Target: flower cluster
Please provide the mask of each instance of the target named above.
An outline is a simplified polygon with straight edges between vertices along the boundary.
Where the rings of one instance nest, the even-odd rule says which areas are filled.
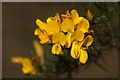
[[[36,30],[35,28],[34,35],[37,35],[40,40],[40,43],[43,44],[51,44],[52,42],[53,46],[51,50],[52,54],[62,54],[62,48],[71,48],[70,55],[75,59],[79,59],[79,61],[83,64],[85,64],[86,63],[88,59],[88,55],[86,49],[88,49],[88,45],[89,46],[91,45],[93,41],[93,37],[90,34],[90,29],[89,31],[90,24],[89,26],[89,21],[83,17],[80,17],[77,11],[75,10],[70,11],[72,12],[67,11],[66,14],[62,14],[61,17],[61,19],[59,13],[56,13],[54,17],[50,17],[45,21],[47,22],[44,22],[39,19],[36,20],[36,23],[38,27]],[[88,16],[89,18],[89,15]]]

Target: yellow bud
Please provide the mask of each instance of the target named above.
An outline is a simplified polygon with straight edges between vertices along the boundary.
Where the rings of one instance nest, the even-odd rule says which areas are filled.
[[[87,12],[87,16],[88,20],[92,21],[93,17],[92,13],[89,9]]]

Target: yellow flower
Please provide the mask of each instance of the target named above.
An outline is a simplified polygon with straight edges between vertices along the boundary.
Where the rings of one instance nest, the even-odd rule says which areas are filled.
[[[40,42],[41,44],[50,43],[51,41],[51,39],[50,39],[53,34],[54,36],[54,34],[59,32],[60,30],[60,18],[58,13],[54,16],[56,17],[50,17],[45,21],[48,23],[45,23],[38,19],[36,21],[37,26],[39,26],[39,28],[35,29],[34,34],[34,35],[38,35],[39,39],[40,37]],[[58,23],[59,21],[59,25]]]
[[[63,19],[68,19],[72,20],[73,24],[72,22],[72,26],[74,23],[74,30],[75,28],[79,29],[85,33],[88,32],[89,24],[88,20],[87,20],[83,17],[79,17],[79,15],[77,11],[73,9],[71,12],[71,14],[67,11],[68,12],[64,15],[62,15],[63,22],[65,20]],[[64,30],[63,28],[67,28],[65,27],[61,28],[63,29],[64,32],[67,32],[66,29]],[[67,24],[67,21],[66,22]],[[72,27],[71,26],[71,28],[72,28]],[[68,31],[68,28],[67,29]],[[69,27],[69,29],[70,29],[70,28]]]
[[[40,27],[36,29],[35,28],[34,35],[37,35],[39,37],[41,45],[42,44],[49,43],[50,41],[49,37],[45,30],[46,30],[46,23],[43,23],[41,20],[37,19],[36,22],[36,24]]]
[[[61,46],[59,46],[61,45],[57,43],[53,45],[51,53],[52,52],[54,54],[61,54],[62,50]]]
[[[66,14],[62,14],[62,18],[63,20],[66,19],[71,19],[73,22],[75,26],[81,21],[82,21],[83,17],[79,17],[79,15],[77,11],[73,9],[71,12],[71,15],[68,10],[67,10]]]
[[[12,60],[13,63],[18,63],[22,64],[22,72],[25,74],[35,75],[36,74],[36,70],[34,66],[32,64],[31,60],[27,58],[17,57],[13,57]]]
[[[71,55],[74,59],[78,59],[79,57],[79,61],[83,64],[85,64],[86,63],[88,59],[88,55],[86,51],[86,50],[81,47],[80,46],[77,42],[74,41],[72,45],[71,51]]]
[[[23,58],[21,62],[22,65],[22,67],[23,65],[22,70],[24,74],[28,74],[32,75],[36,74],[36,71],[33,65],[32,64],[31,60],[27,58]]]
[[[71,13],[73,21],[75,26],[77,26],[77,30],[78,28],[80,30],[84,33],[88,32],[89,26],[89,21],[83,17],[79,17],[79,16],[76,10],[72,10]]]
[[[93,41],[93,39],[91,35],[88,35],[83,41],[77,42],[79,41],[74,41],[72,44],[71,52],[71,56],[75,59],[78,59],[79,57],[79,61],[83,64],[85,64],[86,63],[88,59],[88,55],[85,49],[87,49],[86,46],[87,47],[91,45]],[[85,46],[86,47],[81,47],[83,46],[81,45]]]
[[[82,19],[82,17],[79,17],[78,12],[77,11],[73,9],[71,12],[71,15],[68,10],[67,10],[66,14],[62,14],[62,18],[63,20],[66,19],[71,19],[73,21],[74,25],[77,25]]]
[[[89,9],[87,12],[87,16],[88,20],[92,21],[93,17],[92,13]]]

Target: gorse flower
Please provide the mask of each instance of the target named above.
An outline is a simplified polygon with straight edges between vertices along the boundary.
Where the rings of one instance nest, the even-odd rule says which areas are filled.
[[[90,35],[88,35],[84,40],[79,42],[75,41],[73,42],[71,51],[71,55],[74,59],[78,59],[79,57],[79,61],[84,64],[84,62],[85,64],[88,58],[88,56],[86,50],[88,47],[89,46],[92,44],[93,40],[92,36]],[[83,46],[85,47],[82,47]]]
[[[60,19],[59,13],[56,13],[54,17],[50,17],[45,21],[47,22],[43,22],[39,19],[36,20],[36,23],[38,27],[36,30],[35,28],[34,35],[37,35],[40,40],[40,43],[43,44],[48,44],[52,43],[53,45],[52,49],[51,50],[52,54],[58,54],[56,55],[62,54],[62,49],[65,48],[71,48],[70,55],[75,59],[79,59],[80,62],[84,64],[85,63],[86,63],[88,59],[88,55],[86,49],[88,49],[88,45],[89,46],[91,45],[93,41],[93,37],[89,34],[90,35],[86,34],[90,32],[89,27],[90,27],[89,22],[88,20],[83,17],[80,17],[77,11],[75,10],[70,11],[72,12],[67,11],[66,14],[62,14]],[[92,18],[91,15],[93,15],[89,12],[88,11],[88,15],[91,21]]]
[[[21,69],[24,74],[27,74],[32,75],[36,74],[36,70],[32,63],[30,59],[26,58],[18,57],[13,57],[12,60],[13,63],[18,63],[22,64],[22,69]]]

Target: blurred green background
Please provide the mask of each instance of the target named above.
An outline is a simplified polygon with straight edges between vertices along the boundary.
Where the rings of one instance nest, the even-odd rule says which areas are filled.
[[[2,73],[3,78],[16,78],[20,77],[24,78],[33,77],[40,77],[38,76],[31,76],[23,75],[21,71],[21,65],[15,64],[14,64],[10,61],[11,57],[18,56],[27,57],[31,57],[31,56],[34,52],[33,44],[33,40],[37,38],[33,34],[34,31],[37,27],[35,23],[35,20],[38,18],[44,21],[48,18],[46,17],[54,16],[55,13],[59,13],[62,14],[66,12],[66,10],[70,10],[75,9],[78,11],[80,16],[86,16],[87,9],[89,9],[97,13],[98,11],[102,13],[103,12],[96,9],[94,10],[92,6],[95,3],[81,3],[75,2],[67,3],[69,2],[61,3],[56,3],[50,2],[42,3],[44,2],[38,3],[28,2],[20,3],[22,2],[18,3],[14,2],[15,3],[10,2],[10,3],[5,2],[3,3],[2,4],[2,23],[3,27],[2,28],[2,56],[3,67],[2,65],[3,71],[3,75]],[[106,63],[103,63],[100,58],[100,60],[97,60],[109,71],[107,72],[103,70],[95,64],[93,63],[86,69],[84,69],[84,66],[78,70],[78,73],[74,72],[73,71],[72,77],[77,78],[109,78],[107,77],[111,78],[118,77],[118,50],[114,47],[101,52],[105,55],[102,55],[102,57],[104,57]],[[119,21],[119,15],[114,15],[111,20],[112,25],[111,26],[117,29],[118,29]],[[46,47],[44,47],[45,52],[49,52],[47,45]],[[66,77],[65,74],[61,74],[61,77]],[[103,39],[104,41],[104,38]]]

